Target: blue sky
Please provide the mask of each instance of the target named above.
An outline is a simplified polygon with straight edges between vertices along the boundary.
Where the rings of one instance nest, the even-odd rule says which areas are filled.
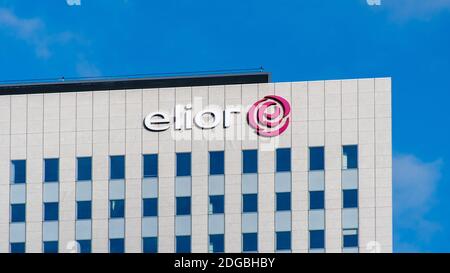
[[[273,74],[273,81],[289,81],[386,76],[393,76],[394,205],[394,247],[396,251],[450,252],[449,182],[450,176],[447,166],[450,153],[448,142],[450,138],[448,103],[450,96],[450,0],[381,0],[381,6],[369,6],[366,0],[337,1],[333,0],[221,0],[80,0],[81,5],[68,5],[67,1],[79,0],[0,0],[0,81],[66,77],[82,77],[253,68],[262,66]]]

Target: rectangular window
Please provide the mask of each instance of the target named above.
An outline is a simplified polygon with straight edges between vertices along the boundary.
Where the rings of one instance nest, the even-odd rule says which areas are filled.
[[[58,221],[59,217],[59,203],[55,202],[53,203],[44,203],[44,221]]]
[[[59,180],[59,159],[54,159],[56,158],[52,159],[44,159],[44,182],[58,182]]]
[[[50,241],[48,242],[44,242],[43,245],[43,252],[46,253],[58,253],[58,241]]]
[[[285,250],[291,250],[291,232],[287,231],[288,232],[276,232],[276,250],[280,251]]]
[[[210,162],[209,166],[210,170],[210,175],[219,175],[224,174],[224,151],[213,151],[209,153],[210,157]]]
[[[324,170],[325,161],[324,154],[324,147],[310,147],[309,150],[309,157],[310,171],[323,170]]]
[[[354,234],[350,235],[344,235],[343,242],[344,248],[358,247],[358,234]]]
[[[354,189],[350,190],[343,190],[343,207],[346,208],[354,208],[358,207],[358,191],[357,189]]]
[[[321,249],[325,248],[325,235],[324,230],[312,230],[314,231],[310,231],[310,249]]]
[[[216,235],[210,235],[209,238],[209,243],[210,247],[209,252],[212,253],[223,253],[224,251],[224,235],[222,234],[218,234]]]
[[[257,212],[258,206],[257,194],[244,194],[243,197],[243,212],[246,213]]]
[[[150,154],[148,155],[144,155],[143,158],[143,177],[146,178],[151,178],[158,177],[158,155],[156,154]]]
[[[25,243],[11,243],[10,246],[10,253],[17,253],[17,254],[21,253],[25,253]]]
[[[124,239],[110,239],[109,242],[109,247],[110,253],[124,253],[125,248]]]
[[[125,157],[123,156],[110,156],[110,178],[111,180],[118,179],[125,179]]]
[[[91,253],[92,251],[92,247],[91,240],[78,240],[77,242],[79,247],[78,251],[80,252],[78,253]]]
[[[176,156],[176,175],[179,176],[191,176],[191,153],[177,153]]]
[[[176,200],[176,211],[177,215],[190,215],[191,213],[191,197],[177,197]]]
[[[189,236],[176,236],[176,253],[190,253],[191,251],[191,237]]]
[[[244,174],[257,173],[258,171],[258,155],[257,150],[243,150],[243,172]]]
[[[342,169],[357,169],[358,167],[358,146],[356,145],[346,145],[348,146],[343,146],[343,152],[342,165],[343,163]]]
[[[78,158],[77,159],[77,181],[91,181],[92,179],[92,158],[90,157],[80,157]]]
[[[78,201],[77,204],[77,220],[82,220],[91,219],[92,217],[92,202],[90,201]]]
[[[156,198],[149,198],[143,200],[143,216],[146,217],[154,217],[158,216],[158,199]]]
[[[310,210],[319,209],[324,209],[324,191],[311,191],[310,194]]]
[[[149,237],[147,238],[143,238],[143,253],[157,253],[158,251],[158,242],[157,237]]]
[[[25,218],[26,212],[26,205],[24,204],[12,204],[11,207],[11,222],[14,223],[25,222],[26,216]]]
[[[243,252],[254,252],[258,251],[258,244],[257,233],[244,233],[243,236]]]
[[[276,171],[279,172],[290,172],[291,170],[291,149],[289,148],[283,148],[281,149],[277,149],[276,154]]]
[[[282,193],[276,193],[276,210],[279,211],[287,211],[291,210],[291,193],[289,192],[286,192]]]
[[[12,160],[11,163],[11,181],[9,181],[13,184],[21,184],[26,183],[26,160]]]
[[[223,214],[224,212],[224,196],[222,195],[219,195],[215,196],[210,196],[209,199],[209,214]]]
[[[110,200],[110,218],[124,218],[125,214],[125,200]]]

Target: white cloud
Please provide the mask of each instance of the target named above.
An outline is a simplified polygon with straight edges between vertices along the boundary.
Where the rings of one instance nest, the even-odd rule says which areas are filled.
[[[381,5],[386,5],[387,8],[392,12],[395,19],[402,20],[402,21],[412,19],[430,19],[434,15],[442,11],[450,11],[450,0],[383,0]]]
[[[70,6],[81,6],[81,0],[66,0],[66,3]]]
[[[76,71],[79,77],[86,77],[90,78],[95,77],[99,77],[102,75],[101,72],[96,65],[90,62],[82,55],[81,54],[78,58],[76,65]]]

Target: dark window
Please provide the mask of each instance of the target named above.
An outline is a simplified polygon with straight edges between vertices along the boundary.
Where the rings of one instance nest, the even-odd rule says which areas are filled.
[[[110,253],[124,253],[125,246],[124,245],[124,239],[110,239],[109,245],[110,249]]]
[[[50,242],[44,242],[44,253],[58,253],[58,241],[52,241]]]
[[[310,153],[309,164],[310,162],[310,169],[311,171],[320,170],[324,170],[324,147],[310,147],[309,151]]]
[[[258,201],[257,194],[244,194],[243,197],[243,212],[246,213],[253,212],[257,212],[258,205]]]
[[[92,158],[90,157],[79,157],[81,158],[77,158],[77,180],[80,181],[88,181],[92,180]]]
[[[257,173],[258,171],[258,155],[257,150],[244,150],[243,153],[243,173],[246,174],[253,173]]]
[[[347,146],[343,146],[343,169],[354,169],[358,168],[358,146],[356,145],[349,145]]]
[[[156,198],[149,198],[143,200],[143,216],[146,217],[153,217],[158,216],[158,199]]]
[[[24,204],[12,204],[11,207],[11,221],[12,223],[25,222],[26,209],[26,205]]]
[[[59,203],[55,202],[56,203],[44,203],[44,221],[58,221],[59,217]]]
[[[243,252],[253,252],[258,251],[258,244],[257,233],[244,233],[243,236]]]
[[[110,200],[110,218],[124,218],[125,212],[125,201],[123,200]]]
[[[90,219],[92,218],[92,202],[90,201],[78,201],[77,204],[77,220],[81,220]]]
[[[123,156],[111,156],[110,159],[110,178],[111,180],[116,179],[125,179],[125,157]]]
[[[177,153],[176,156],[176,164],[177,164],[176,168],[177,172],[176,175],[179,176],[191,176],[191,153]]]
[[[44,159],[44,182],[58,182],[59,180],[59,159]]]
[[[10,253],[25,253],[25,243],[11,243],[10,246]]]
[[[143,238],[143,252],[146,253],[157,253],[158,251],[158,242],[157,237],[150,237],[146,238]]]
[[[310,231],[310,249],[323,249],[325,246],[324,230],[313,230],[315,231]]]
[[[291,170],[291,149],[289,148],[283,148],[281,149],[277,149],[276,156],[276,171],[279,172],[290,172]]]
[[[310,208],[311,210],[318,209],[324,209],[324,191],[311,191],[310,194]]]
[[[291,193],[289,192],[286,192],[282,193],[276,193],[276,210],[279,211],[286,211],[291,210]]]
[[[19,184],[26,183],[26,160],[12,160],[11,163],[11,183],[14,184]]]
[[[224,235],[222,234],[219,234],[215,235],[210,235],[210,252],[215,253],[220,253],[224,252]]]
[[[354,235],[344,235],[344,246],[345,248],[350,247],[358,247],[358,235],[356,234],[352,234]]]
[[[157,177],[158,175],[158,155],[156,154],[151,154],[149,155],[144,155],[143,158],[143,177],[146,178]]]
[[[78,240],[79,248],[79,253],[90,253],[92,252],[91,247],[91,240]]]
[[[176,239],[176,253],[190,253],[191,251],[191,237],[189,236],[177,236]]]
[[[210,175],[217,175],[224,174],[224,152],[222,151],[214,151],[209,153],[210,155]]]
[[[344,190],[343,193],[343,207],[346,208],[354,208],[358,207],[358,191],[357,189],[353,189],[351,190]]]
[[[224,196],[222,195],[218,195],[216,196],[211,196],[209,197],[210,207],[210,214],[220,214],[224,213]]]
[[[191,197],[177,197],[176,200],[176,211],[177,215],[190,215],[191,213]]]
[[[276,235],[276,249],[279,250],[290,250],[291,248],[291,232],[287,231],[289,232],[277,232]]]

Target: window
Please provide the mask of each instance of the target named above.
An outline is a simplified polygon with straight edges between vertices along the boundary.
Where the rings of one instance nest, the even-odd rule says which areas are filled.
[[[124,239],[110,239],[109,243],[110,253],[124,253],[124,248],[125,250],[124,243]]]
[[[217,196],[210,196],[209,199],[209,205],[210,209],[209,213],[212,214],[220,214],[224,213],[224,197],[223,195],[219,195]]]
[[[350,235],[344,235],[343,242],[345,248],[354,247],[358,247],[358,236],[357,234],[354,234]]]
[[[209,153],[210,157],[210,166],[209,164],[210,171],[210,175],[219,175],[224,174],[224,152],[222,151],[214,151]]]
[[[91,253],[91,240],[78,240],[77,242],[79,245],[79,253]]]
[[[257,173],[258,171],[258,157],[257,150],[244,150],[243,153],[243,173],[246,174],[253,173]]]
[[[44,253],[58,253],[58,241],[52,241],[48,242],[44,242],[44,247],[43,245],[44,251]]]
[[[322,230],[313,230],[315,231],[310,231],[310,249],[323,249],[325,246],[324,241],[324,231]]]
[[[177,215],[190,215],[191,213],[191,197],[177,197],[176,200],[176,211]]]
[[[44,221],[58,221],[59,217],[59,203],[55,202],[56,203],[44,203]]]
[[[157,237],[149,237],[147,238],[143,238],[143,252],[146,253],[157,253],[157,244],[158,242]]]
[[[277,232],[276,235],[276,249],[279,250],[290,250],[291,248],[291,232],[287,231],[289,232]]]
[[[123,156],[111,156],[110,159],[110,178],[111,180],[118,179],[124,179],[125,177],[125,157]]]
[[[190,253],[191,251],[191,237],[189,236],[176,236],[176,253]]]
[[[143,216],[146,217],[154,217],[158,216],[158,199],[156,198],[150,198],[148,199],[144,199],[143,202]]]
[[[310,210],[319,209],[324,209],[324,191],[311,191],[310,194]]]
[[[244,233],[243,236],[243,252],[254,252],[258,251],[258,244],[257,233]]]
[[[350,190],[343,190],[343,207],[346,208],[354,208],[358,207],[358,191],[357,189],[354,189]]]
[[[343,165],[342,168],[345,169],[354,169],[358,168],[358,146],[356,145],[349,145],[347,146],[343,146],[343,157],[342,161]]]
[[[125,212],[125,201],[123,200],[110,200],[110,218],[124,218]]]
[[[276,171],[279,172],[290,172],[291,170],[291,149],[289,148],[283,148],[281,149],[277,149],[276,154]]]
[[[158,155],[156,154],[152,154],[148,155],[144,155],[143,158],[143,177],[146,178],[158,177]]]
[[[178,176],[191,176],[191,153],[177,153],[176,156],[176,165],[177,163],[176,169],[177,173],[175,174]]]
[[[258,205],[257,194],[244,194],[243,197],[243,211],[244,213],[257,212]]]
[[[11,163],[11,181],[9,181],[13,184],[19,184],[26,183],[26,160],[12,160]]]
[[[310,165],[310,171],[320,170],[324,170],[324,147],[310,147],[309,151],[310,155],[309,161]]]
[[[59,180],[59,159],[44,159],[44,182],[58,182]]]
[[[11,207],[11,221],[12,223],[25,222],[26,208],[25,204],[12,204]]]
[[[10,253],[25,253],[25,243],[11,243],[10,246]]]
[[[214,253],[220,253],[224,252],[224,236],[223,234],[219,234],[217,235],[210,235],[209,237],[210,243],[210,247],[209,252]]]
[[[279,211],[286,211],[291,210],[291,193],[289,192],[286,192],[282,193],[276,193],[276,210]]]
[[[92,158],[90,157],[79,157],[81,158],[77,158],[77,181],[91,181],[92,179]]]
[[[81,220],[90,219],[92,218],[92,202],[90,201],[78,201],[77,204],[77,220]]]

